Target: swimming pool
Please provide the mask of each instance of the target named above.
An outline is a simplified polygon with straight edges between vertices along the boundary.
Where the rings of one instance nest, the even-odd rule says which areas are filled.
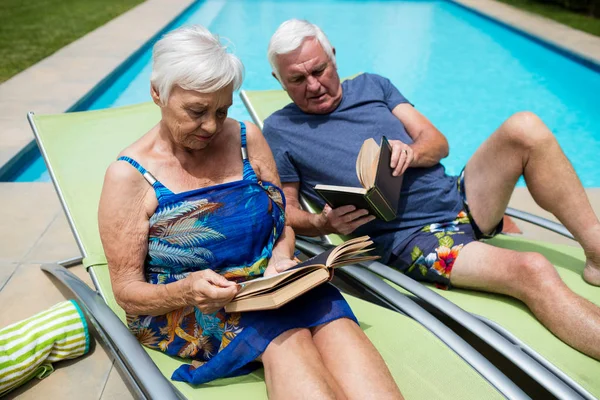
[[[246,65],[246,78],[242,87],[249,90],[281,88],[271,76],[266,54],[268,40],[279,24],[289,18],[305,18],[321,26],[336,48],[340,76],[347,76],[362,71],[378,73],[389,78],[411,102],[449,138],[451,154],[443,162],[450,174],[457,174],[473,152],[499,124],[514,112],[528,110],[535,112],[549,125],[579,174],[585,187],[600,187],[599,161],[600,145],[600,73],[485,18],[446,1],[361,1],[323,0],[317,1],[233,0],[213,1],[209,0],[198,3],[181,16],[170,28],[192,23],[202,24],[231,41],[235,52]],[[97,109],[149,101],[150,51],[149,47],[119,75],[90,98],[94,100],[84,105],[84,109]],[[237,95],[229,116],[238,119],[250,119]],[[43,164],[40,172],[23,171],[30,176],[43,174]],[[46,173],[38,179],[48,180]]]

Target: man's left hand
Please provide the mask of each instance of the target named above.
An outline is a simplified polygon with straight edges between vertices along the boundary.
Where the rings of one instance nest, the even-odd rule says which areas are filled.
[[[389,140],[392,150],[391,161],[390,166],[393,170],[393,176],[399,176],[403,174],[406,170],[410,166],[414,159],[414,152],[410,145],[398,140]]]

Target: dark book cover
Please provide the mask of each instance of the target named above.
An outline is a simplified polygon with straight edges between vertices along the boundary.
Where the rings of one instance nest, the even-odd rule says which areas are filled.
[[[320,185],[315,188],[316,192],[321,196],[326,203],[335,208],[345,205],[353,205],[359,209],[364,209],[369,210],[369,213],[385,221],[391,221],[396,217],[398,202],[399,202],[402,183],[402,176],[392,176],[393,170],[390,166],[391,160],[391,147],[385,135],[381,141],[375,180],[374,186],[367,190],[360,188],[350,188]]]
[[[393,210],[395,215],[400,198],[403,175],[397,176],[393,176],[393,170],[390,166],[392,153],[391,147],[386,137],[383,135],[381,146],[381,151],[379,157],[379,161],[375,181],[375,186],[379,191],[388,204]]]
[[[315,189],[318,194],[323,198],[323,200],[333,208],[335,208],[346,205],[353,205],[358,209],[365,209],[369,210],[370,214],[378,216],[377,209],[373,207],[367,198],[366,193],[364,194],[349,192],[341,190],[325,189]]]
[[[335,247],[329,249],[306,260],[297,264],[289,269],[287,271],[313,265],[323,265],[327,266],[327,260],[329,256],[333,251]]]

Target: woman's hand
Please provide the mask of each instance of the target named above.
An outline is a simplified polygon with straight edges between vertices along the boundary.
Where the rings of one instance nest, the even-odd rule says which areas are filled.
[[[185,278],[189,283],[188,285],[189,289],[188,296],[190,304],[198,308],[202,313],[207,314],[213,313],[219,310],[229,303],[241,288],[234,282],[228,280],[220,274],[208,269],[191,273]]]
[[[281,258],[274,256],[269,260],[268,265],[264,273],[264,276],[270,276],[279,273],[283,272],[297,264],[297,261],[287,258]]]

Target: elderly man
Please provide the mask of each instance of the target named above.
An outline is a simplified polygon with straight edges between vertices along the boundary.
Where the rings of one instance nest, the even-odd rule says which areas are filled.
[[[417,279],[433,282],[439,286],[469,288],[505,294],[522,300],[544,325],[565,342],[596,359],[600,359],[600,308],[575,294],[565,285],[550,262],[540,254],[501,249],[478,241],[501,231],[503,214],[519,177],[524,176],[532,196],[540,206],[554,214],[572,232],[588,256],[583,276],[589,284],[600,285],[600,224],[573,169],[551,132],[535,114],[524,112],[511,116],[479,147],[458,178],[446,175],[440,160],[448,155],[448,144],[444,136],[385,78],[372,74],[364,74],[340,84],[335,61],[335,50],[318,27],[306,21],[288,20],[280,26],[270,41],[268,53],[274,76],[288,93],[293,102],[264,121],[264,134],[274,153],[288,203],[286,212],[293,228],[299,234],[316,236],[331,233],[372,235],[377,244],[383,261]],[[347,206],[331,209],[327,204],[319,215],[303,212],[298,202],[300,193],[319,205],[324,204],[313,189],[316,184],[359,186],[355,170],[355,160],[362,142],[371,136],[378,142],[384,133],[389,138],[393,149],[391,165],[395,175],[404,174],[397,218],[389,223],[378,220],[366,211]]]

